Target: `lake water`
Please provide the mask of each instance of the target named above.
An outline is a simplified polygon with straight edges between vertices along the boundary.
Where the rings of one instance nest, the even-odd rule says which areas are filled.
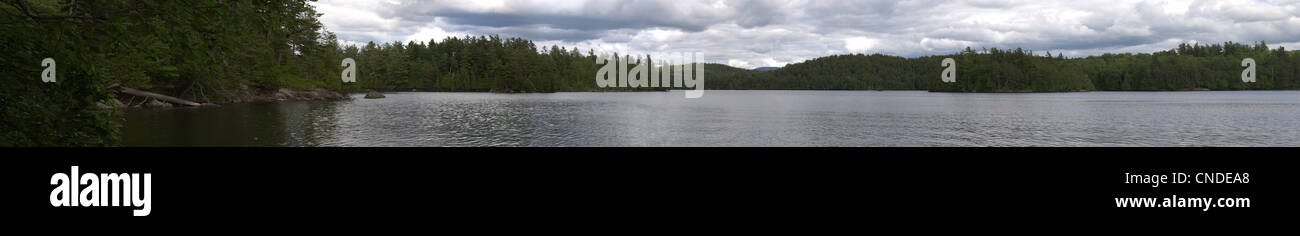
[[[301,101],[226,105],[219,107],[143,110],[129,110],[124,129],[124,144],[128,146],[1300,146],[1300,91],[1124,92],[988,94],[911,91],[707,91],[702,99],[684,99],[682,91],[658,92],[517,94],[471,93],[388,93],[385,99],[362,99],[360,94],[347,101]]]

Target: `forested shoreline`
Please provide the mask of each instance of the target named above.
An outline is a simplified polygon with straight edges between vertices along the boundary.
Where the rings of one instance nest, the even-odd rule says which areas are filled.
[[[0,101],[4,122],[0,122],[0,146],[97,146],[118,144],[120,137],[120,111],[99,109],[118,95],[109,86],[118,85],[203,102],[222,102],[235,100],[233,96],[257,89],[270,90],[281,88],[305,89],[316,88],[339,90],[344,89],[337,78],[340,63],[338,40],[321,26],[319,15],[306,0],[267,1],[137,1],[125,0],[91,1],[14,0],[0,2],[0,49],[6,54],[0,61],[0,70],[9,75],[10,79],[0,80]],[[48,69],[56,75],[56,82],[43,83],[40,75]],[[47,58],[56,63],[48,67],[41,63]]]
[[[706,89],[723,90],[925,90],[941,92],[1029,92],[1239,90],[1300,89],[1300,53],[1282,48],[1269,49],[1265,42],[1249,45],[1227,42],[1208,45],[1184,44],[1174,49],[1152,53],[1107,54],[1078,58],[1067,58],[1061,53],[992,49],[977,51],[969,48],[957,54],[908,58],[878,54],[852,54],[821,57],[767,71],[748,70],[720,64],[707,64],[705,68]],[[528,40],[513,38],[503,40],[495,36],[451,38],[440,41],[370,44],[360,48],[348,45],[342,54],[371,64],[359,68],[360,88],[390,91],[486,91],[503,92],[622,91],[631,89],[598,88],[592,79],[600,65],[594,64],[596,52],[552,46],[548,49],[538,49]],[[957,82],[940,83],[941,60],[952,57],[957,63]],[[1243,83],[1240,79],[1243,58],[1253,58],[1257,63],[1257,83]],[[649,56],[639,55],[640,60],[654,61]]]
[[[1060,92],[1083,91],[1174,91],[1197,90],[1300,90],[1300,52],[1287,50],[1282,47],[1270,49],[1265,42],[1259,42],[1252,46],[1233,42],[1220,44],[1181,44],[1178,48],[1152,53],[1107,54],[1078,58],[1066,58],[1060,53],[1053,55],[1049,52],[1038,53],[1021,49],[1009,50],[991,49],[976,51],[969,48],[957,54],[908,58],[878,54],[856,54],[827,56],[789,65],[773,71],[752,71],[718,65],[706,69],[708,89],[882,90],[925,90],[943,92]],[[953,58],[956,62],[957,81],[953,84],[940,82],[941,62],[944,58]],[[1243,58],[1253,58],[1257,63],[1257,83],[1245,83],[1241,81]]]

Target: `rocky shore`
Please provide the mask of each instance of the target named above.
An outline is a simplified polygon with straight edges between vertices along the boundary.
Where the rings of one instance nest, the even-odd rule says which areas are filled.
[[[313,90],[299,91],[283,88],[272,90],[253,89],[243,85],[231,99],[230,103],[261,102],[283,101],[296,100],[336,100],[347,99],[348,97],[340,93],[328,90],[318,88]]]
[[[300,91],[285,88],[275,89],[256,89],[242,84],[239,89],[228,95],[228,100],[222,104],[239,103],[262,102],[291,101],[330,100],[337,100],[350,99],[345,95],[337,92],[319,88],[311,90]],[[187,107],[162,100],[146,97],[133,96],[128,94],[119,94],[118,98],[107,102],[102,102],[98,105],[102,108],[154,108]],[[219,104],[211,103],[201,103],[202,106],[216,106]]]

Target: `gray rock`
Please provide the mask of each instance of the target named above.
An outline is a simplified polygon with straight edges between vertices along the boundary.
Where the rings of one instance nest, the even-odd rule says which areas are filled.
[[[111,99],[109,100],[108,101],[108,105],[117,108],[125,107],[125,103],[124,105],[120,100],[116,99]]]
[[[275,99],[280,100],[287,100],[295,98],[295,92],[289,89],[285,88],[281,88],[277,90],[277,91],[274,95]]]
[[[313,90],[314,91],[302,91],[298,92],[297,96],[299,99],[306,100],[317,100],[322,99],[320,95],[317,91]]]
[[[145,107],[159,108],[163,108],[172,107],[172,104],[164,102],[157,100],[152,100],[144,104]]]
[[[318,88],[313,91],[315,95],[318,99],[327,100],[331,100],[346,99],[346,97],[341,94],[337,92],[332,91]]]
[[[373,90],[368,90],[368,91],[364,98],[371,99],[385,98],[385,96],[383,94]]]
[[[98,102],[96,104],[97,106],[102,109],[117,109],[126,107],[127,106],[120,101],[116,99],[107,99],[109,100]]]

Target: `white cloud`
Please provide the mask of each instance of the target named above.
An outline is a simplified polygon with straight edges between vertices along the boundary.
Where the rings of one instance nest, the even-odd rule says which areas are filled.
[[[417,32],[406,37],[405,41],[415,41],[426,42],[429,40],[433,40],[437,42],[441,42],[444,39],[450,36],[457,36],[459,35],[454,35],[445,31],[441,28],[436,26],[429,26],[427,27],[421,27]]]
[[[852,52],[865,52],[868,50],[870,50],[877,44],[878,40],[873,39],[864,37],[853,37],[844,39],[844,46],[847,51]]]
[[[842,1],[799,0],[660,0],[616,1],[584,0],[410,1],[390,2],[324,0],[314,3],[325,26],[347,42],[441,39],[449,35],[497,35],[528,38],[547,48],[552,44],[606,52],[639,53],[704,52],[707,60],[745,68],[788,64],[831,54],[856,53],[882,53],[909,57],[952,53],[965,48],[1024,48],[1028,50],[1061,52],[1072,57],[1112,52],[1150,52],[1167,49],[1183,42],[1195,41],[1203,43],[1268,41],[1272,45],[1297,45],[1300,41],[1300,1],[1210,0],[975,0],[953,1],[929,0],[902,1],[886,0]]]
[[[734,59],[730,59],[726,64],[733,67],[742,68],[756,68],[756,67],[746,61],[738,60]]]

